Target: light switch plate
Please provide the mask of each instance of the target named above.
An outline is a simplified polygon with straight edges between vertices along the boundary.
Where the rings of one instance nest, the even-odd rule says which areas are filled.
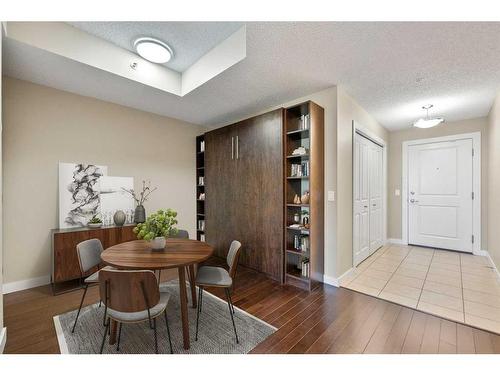
[[[400,196],[400,191],[401,190],[397,189],[395,191],[395,196]]]
[[[328,191],[328,201],[333,201],[331,202],[335,201],[335,191]]]

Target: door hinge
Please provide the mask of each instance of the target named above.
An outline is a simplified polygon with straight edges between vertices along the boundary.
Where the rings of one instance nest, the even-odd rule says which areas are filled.
[[[473,234],[471,239],[473,244],[474,244],[474,236]]]
[[[475,195],[473,191],[471,194],[472,200],[476,199],[475,198]]]

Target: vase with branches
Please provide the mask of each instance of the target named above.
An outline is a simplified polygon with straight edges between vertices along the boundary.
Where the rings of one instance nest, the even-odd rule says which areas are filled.
[[[145,222],[146,218],[145,207],[144,209],[144,204],[148,199],[151,193],[158,189],[157,187],[151,188],[151,182],[143,180],[142,183],[142,189],[140,193],[138,193],[133,189],[121,188],[126,192],[130,194],[136,203],[136,207],[134,216],[134,220],[136,224]]]

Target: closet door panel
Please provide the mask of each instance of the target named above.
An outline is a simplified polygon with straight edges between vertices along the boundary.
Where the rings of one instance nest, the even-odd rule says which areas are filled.
[[[237,130],[238,143],[237,168],[238,183],[236,187],[238,214],[235,220],[238,226],[238,233],[243,244],[242,263],[272,276],[277,279],[281,279],[282,267],[283,197],[282,128],[282,110],[280,109],[244,121],[238,125]]]
[[[209,132],[205,136],[205,189],[206,193],[205,208],[206,242],[215,247],[215,255],[221,257],[225,257],[229,248],[230,243],[234,236],[236,226],[234,221],[236,197],[234,187],[234,174],[235,170],[234,149],[234,129],[230,127],[226,127]]]

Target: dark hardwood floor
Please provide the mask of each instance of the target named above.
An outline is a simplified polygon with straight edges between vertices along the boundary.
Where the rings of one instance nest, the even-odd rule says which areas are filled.
[[[232,298],[236,306],[275,326],[279,330],[254,348],[251,353],[500,353],[500,336],[464,325],[456,323],[349,290],[320,284],[309,293],[290,286],[283,286],[260,273],[240,266]],[[5,353],[59,353],[52,316],[78,308],[82,291],[76,291],[53,297],[49,285],[37,288],[4,295],[4,314],[8,337]],[[98,288],[90,287],[86,300],[87,304],[98,301]],[[162,279],[175,278],[175,272],[163,272]],[[224,299],[223,291],[214,289],[208,291]],[[211,263],[221,264],[215,258]]]

